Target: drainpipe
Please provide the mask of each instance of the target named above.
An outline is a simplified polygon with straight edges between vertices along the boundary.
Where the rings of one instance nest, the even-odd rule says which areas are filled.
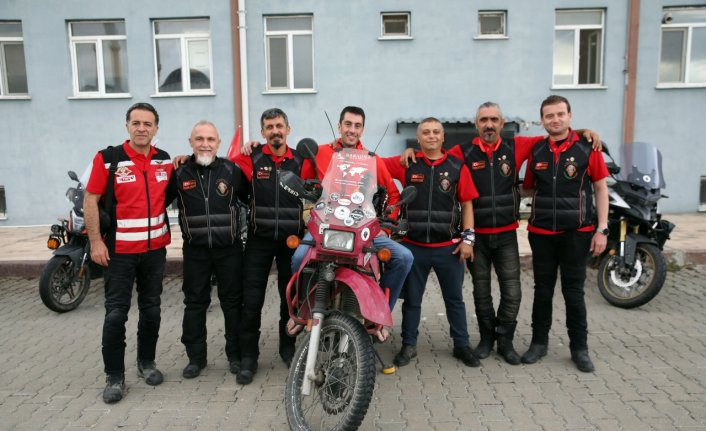
[[[624,99],[623,144],[634,142],[635,116],[636,92],[636,82],[638,51],[639,31],[640,4],[640,0],[630,0],[629,4],[628,33],[626,55],[626,81]]]
[[[233,79],[235,114],[235,128],[242,125],[242,143],[249,141],[249,112],[247,78],[247,62],[245,0],[230,0],[231,23],[235,23],[231,29],[231,36],[233,71]]]

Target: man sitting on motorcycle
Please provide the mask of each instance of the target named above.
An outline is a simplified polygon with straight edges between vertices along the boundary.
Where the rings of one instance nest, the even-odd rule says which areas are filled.
[[[383,159],[393,177],[401,182],[403,186],[412,185],[417,188],[417,198],[402,208],[406,213],[409,229],[402,243],[415,257],[411,270],[405,284],[405,299],[402,306],[402,348],[393,360],[396,366],[406,366],[417,354],[416,348],[422,300],[430,270],[433,268],[438,278],[454,345],[453,356],[461,360],[466,366],[477,367],[481,363],[470,346],[463,292],[464,266],[467,259],[473,259],[473,246],[475,242],[473,208],[472,200],[478,197],[469,169],[461,160],[448,156],[443,148],[444,134],[442,123],[436,118],[427,118],[420,123],[417,130],[417,137],[422,150],[415,156],[422,161],[405,169],[400,165],[398,156]],[[460,224],[463,231],[459,232],[458,203],[461,207]]]

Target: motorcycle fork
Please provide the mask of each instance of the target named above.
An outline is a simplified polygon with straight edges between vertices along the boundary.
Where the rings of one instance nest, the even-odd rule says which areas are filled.
[[[311,395],[311,384],[316,378],[316,373],[315,366],[317,358],[321,332],[321,329],[325,316],[324,312],[326,309],[334,279],[333,268],[332,264],[327,264],[320,267],[319,278],[316,288],[315,299],[315,303],[312,315],[312,321],[303,381],[302,384],[302,394],[306,396]]]
[[[622,261],[625,257],[625,251],[627,232],[627,220],[621,217],[620,221],[619,240],[619,257]]]

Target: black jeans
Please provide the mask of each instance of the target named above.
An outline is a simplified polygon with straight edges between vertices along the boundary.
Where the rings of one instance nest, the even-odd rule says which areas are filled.
[[[103,326],[102,343],[102,352],[105,373],[124,373],[125,368],[124,362],[126,324],[131,303],[133,285],[136,280],[137,301],[139,312],[137,339],[137,359],[143,361],[151,361],[155,359],[156,346],[161,321],[160,310],[162,287],[166,253],[166,247],[161,249],[137,254],[119,254],[111,253],[108,266],[104,273],[105,306],[106,312]]]
[[[277,280],[280,303],[279,337],[280,347],[284,344],[294,344],[295,339],[288,336],[286,330],[286,325],[289,319],[288,308],[285,299],[286,287],[291,276],[291,258],[294,251],[286,246],[286,239],[276,240],[254,236],[250,233],[246,245],[243,265],[244,269],[243,284],[243,311],[241,320],[240,333],[241,356],[255,359],[259,358],[259,344],[262,310],[264,303],[268,278],[273,260],[275,259],[278,273]]]
[[[183,290],[185,307],[182,326],[183,330],[181,340],[185,346],[190,362],[205,362],[207,358],[207,341],[206,314],[211,301],[211,275],[215,274],[217,281],[217,292],[224,318],[225,328],[225,351],[229,361],[240,359],[238,332],[242,309],[242,247],[238,244],[231,247],[208,249],[210,248],[183,246]]]
[[[472,276],[475,308],[478,320],[493,321],[496,316],[491,290],[491,264],[495,271],[499,283],[500,301],[497,313],[498,324],[505,326],[511,326],[516,325],[522,294],[521,290],[519,252],[516,230],[493,234],[476,234],[476,242],[474,246],[474,261],[467,261],[467,266]]]
[[[533,270],[535,281],[535,288],[532,315],[532,326],[533,330],[532,343],[539,344],[547,344],[552,320],[552,302],[554,290],[557,279],[557,270],[561,271],[561,288],[564,299],[566,311],[566,322],[571,350],[587,350],[587,314],[584,293],[584,284],[586,276],[586,266],[592,234],[591,232],[583,232],[569,231],[564,233],[553,235],[546,235],[529,233],[529,241],[532,251]]]

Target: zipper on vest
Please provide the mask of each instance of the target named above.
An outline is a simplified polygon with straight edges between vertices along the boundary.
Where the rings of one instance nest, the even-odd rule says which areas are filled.
[[[556,186],[557,172],[559,164],[558,164],[556,159],[554,155],[550,149],[550,153],[551,159],[553,164],[552,169],[553,174],[552,179],[552,230],[557,232],[557,225],[556,218],[557,220],[556,209],[556,201],[557,203],[556,194]]]
[[[279,214],[279,188],[280,166],[277,166],[276,169],[275,195],[275,226],[274,239],[278,239],[278,234],[279,234],[278,230]]]
[[[151,202],[148,183],[148,176],[146,171],[142,171],[143,175],[145,184],[146,191],[147,207],[147,251],[151,251]]]
[[[431,217],[432,205],[432,199],[434,187],[435,186],[434,179],[434,173],[435,167],[431,165],[430,185],[430,189],[428,203],[428,212],[427,210],[428,218],[427,227],[426,240],[427,244],[431,242],[430,237]]]
[[[494,168],[494,151],[489,158],[490,171],[491,189],[491,202],[492,224],[493,227],[497,226],[496,207],[496,201],[494,181],[494,177],[495,173]]]
[[[204,187],[202,177],[197,168],[196,175],[198,180],[201,187],[202,193],[204,197],[205,205],[206,219],[207,237],[209,248],[212,248],[212,236],[210,222],[209,193],[210,195],[210,182],[211,172],[209,169],[208,175],[207,186],[204,190]]]

